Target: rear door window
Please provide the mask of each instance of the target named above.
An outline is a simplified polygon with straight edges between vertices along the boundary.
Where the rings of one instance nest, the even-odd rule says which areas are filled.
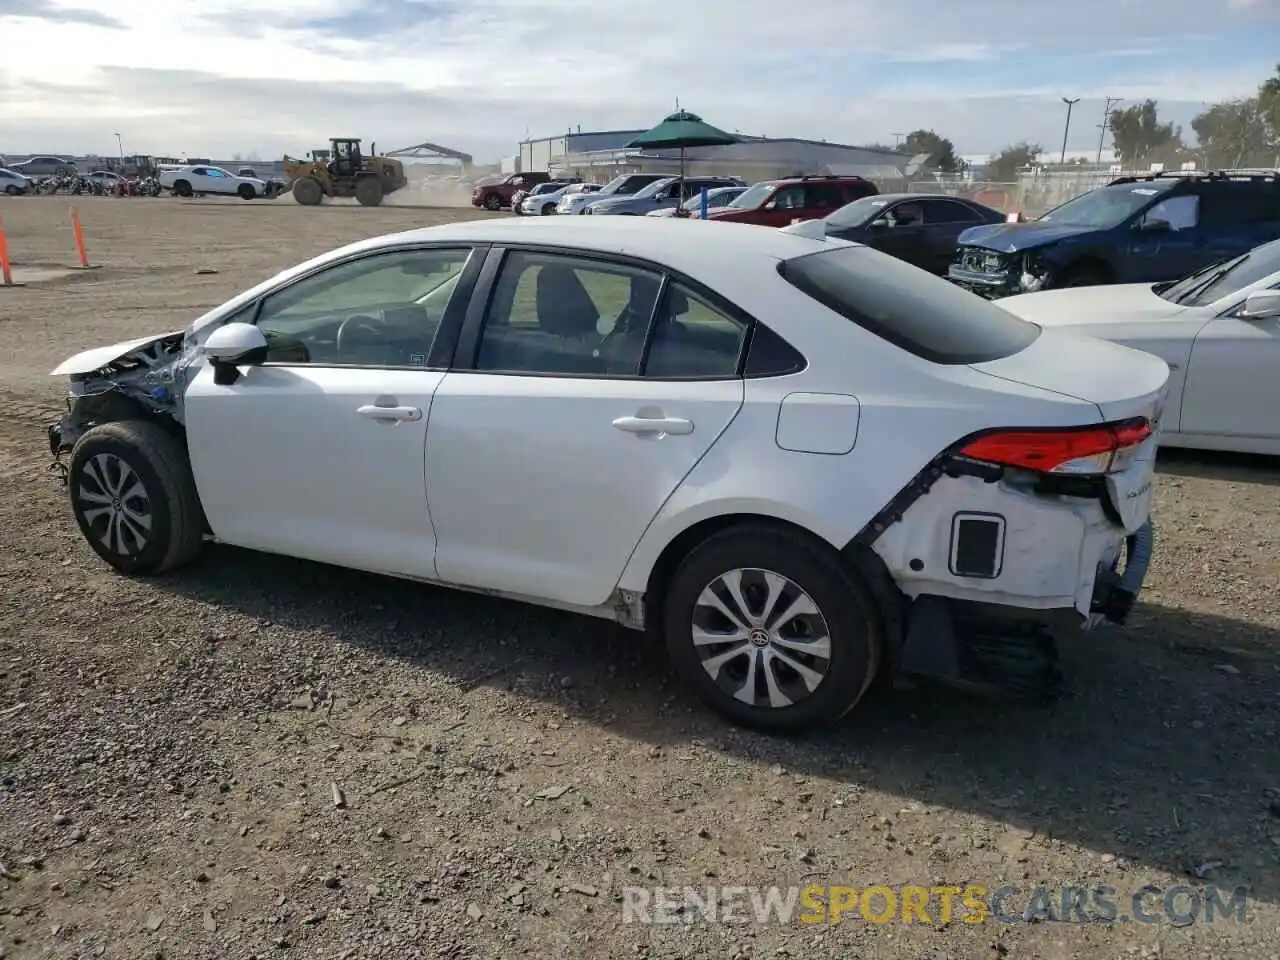
[[[1040,328],[939,277],[932,276],[903,261],[867,247],[853,246],[836,248],[782,261],[777,268],[782,277],[803,293],[874,334],[915,355],[935,363],[952,365],[982,363],[1019,353],[1039,336]]]

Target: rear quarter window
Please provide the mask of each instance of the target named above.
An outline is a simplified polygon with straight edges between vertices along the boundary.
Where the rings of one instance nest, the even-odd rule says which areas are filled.
[[[778,271],[784,280],[813,299],[879,337],[923,359],[940,364],[955,365],[988,362],[1016,354],[1032,343],[1040,334],[1040,326],[1017,317],[978,296],[896,258],[864,246],[843,246],[779,262]]]

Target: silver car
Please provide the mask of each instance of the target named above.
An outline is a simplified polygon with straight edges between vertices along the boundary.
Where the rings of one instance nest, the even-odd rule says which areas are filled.
[[[32,157],[24,161],[8,165],[9,169],[26,177],[69,176],[76,174],[77,168],[73,161],[53,156],[41,155]]]
[[[719,187],[745,185],[733,178],[723,177],[707,177],[685,178],[682,182],[679,177],[668,177],[657,181],[628,196],[623,196],[602,200],[589,206],[587,212],[593,215],[645,215],[656,210],[676,208],[682,200],[698,195],[703,188],[710,189]]]
[[[12,196],[23,195],[30,192],[31,182],[27,177],[20,173],[0,166],[0,193]]]
[[[708,209],[716,209],[726,206],[747,190],[747,185],[712,188],[707,191]],[[700,218],[701,208],[701,194],[695,194],[681,204],[679,208],[664,208],[649,212],[646,217],[665,218],[676,216],[678,210],[693,218]]]

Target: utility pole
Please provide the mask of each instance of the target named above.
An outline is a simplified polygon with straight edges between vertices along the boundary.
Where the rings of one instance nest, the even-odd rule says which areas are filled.
[[[1062,102],[1066,103],[1067,109],[1063,140],[1060,160],[1060,164],[1065,164],[1065,160],[1072,110],[1074,104],[1078,103],[1081,97],[1072,98],[1062,97]]]
[[[1096,160],[1100,165],[1104,142],[1109,125],[1109,119],[1113,105],[1123,102],[1122,98],[1108,97],[1105,100],[1103,120],[1100,126],[1100,135]]]

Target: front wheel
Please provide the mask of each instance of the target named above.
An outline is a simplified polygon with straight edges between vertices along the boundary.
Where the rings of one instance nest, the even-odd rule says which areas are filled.
[[[484,200],[484,205],[485,209],[495,212],[500,210],[502,206],[501,198],[495,194],[491,194]]]
[[[68,493],[78,527],[95,552],[110,565],[127,574],[158,574],[190,562],[200,553],[203,543],[203,516],[185,447],[178,437],[152,422],[133,420],[105,423],[84,432],[72,451],[68,472]]]
[[[6,194],[13,196],[19,195],[23,192],[20,187],[13,185],[8,185],[5,189]]]
[[[765,526],[742,526],[712,536],[682,561],[665,593],[661,613],[667,649],[677,670],[709,706],[736,724],[770,733],[800,734],[835,722],[860,700],[879,668],[882,642],[880,623],[872,597],[833,549],[789,531]]]
[[[255,189],[251,184],[246,183],[238,185],[237,192],[241,199],[248,200],[255,199],[256,193]]]

